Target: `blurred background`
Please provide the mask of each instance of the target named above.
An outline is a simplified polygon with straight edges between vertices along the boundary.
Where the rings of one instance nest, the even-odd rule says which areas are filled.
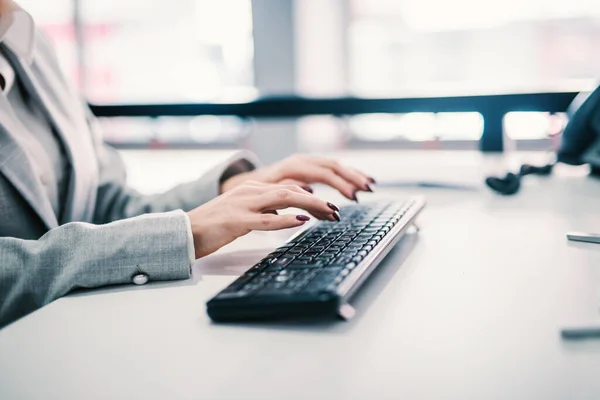
[[[562,94],[593,90],[600,67],[600,6],[596,0],[153,0],[151,4],[141,0],[19,0],[55,44],[61,62],[70,79],[99,113],[107,141],[123,149],[250,148],[269,162],[295,151],[333,151],[356,148],[457,149],[471,150],[550,149],[556,146],[567,119]],[[299,99],[390,99],[426,99],[422,101],[378,103],[383,107],[362,107],[360,102],[340,104],[340,113],[318,109],[321,103],[294,103]],[[201,115],[173,115],[171,105],[247,105],[231,109],[231,116],[218,107]],[[549,94],[542,98],[519,97],[497,108],[492,106],[509,94]],[[288,101],[293,110],[313,109],[305,115],[287,115],[277,106]],[[270,102],[269,109],[245,107],[272,95],[283,102]],[[119,106],[156,105],[148,115]],[[487,128],[494,137],[482,145],[481,139]],[[268,118],[251,115],[254,109]],[[483,96],[485,105],[474,96]]]

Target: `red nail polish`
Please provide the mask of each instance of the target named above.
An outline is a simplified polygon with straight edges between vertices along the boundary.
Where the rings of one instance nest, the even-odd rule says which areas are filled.
[[[297,215],[296,218],[299,221],[305,222],[310,220],[310,217],[305,215]]]
[[[302,189],[312,194],[313,193],[313,189],[309,186],[302,186]]]
[[[368,184],[366,184],[365,187],[366,187],[366,191],[370,192],[374,192],[373,191],[370,185]]]
[[[336,212],[340,210],[337,206],[329,202],[327,202],[327,206],[334,211],[336,211]]]
[[[336,221],[340,222],[341,221],[341,217],[338,211],[334,211],[333,216],[336,220]]]
[[[375,184],[376,184],[376,182],[374,178],[370,177],[367,178],[370,183]]]
[[[358,203],[358,198],[357,200],[356,192],[354,193],[353,194],[351,199],[357,203]]]

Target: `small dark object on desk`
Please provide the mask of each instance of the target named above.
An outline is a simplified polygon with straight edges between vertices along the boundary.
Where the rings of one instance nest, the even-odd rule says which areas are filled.
[[[600,326],[588,326],[590,327],[567,328],[563,328],[561,331],[561,335],[563,339],[573,340],[586,339],[600,339]]]
[[[549,163],[542,166],[536,166],[525,164],[521,166],[518,174],[508,172],[503,178],[499,177],[488,177],[485,182],[491,189],[500,194],[505,195],[511,195],[516,193],[519,191],[522,177],[528,175],[537,175],[546,176],[551,174],[554,164],[555,163]]]

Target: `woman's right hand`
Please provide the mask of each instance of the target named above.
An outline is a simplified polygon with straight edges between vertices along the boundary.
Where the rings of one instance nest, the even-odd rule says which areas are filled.
[[[269,231],[303,226],[310,218],[305,215],[279,215],[274,211],[291,207],[303,209],[320,219],[334,221],[340,219],[338,207],[321,199],[297,186],[287,185],[268,184],[257,182],[247,182],[234,188],[193,210],[187,213],[190,219],[194,241],[195,257],[199,258],[212,253],[236,239],[254,230]]]

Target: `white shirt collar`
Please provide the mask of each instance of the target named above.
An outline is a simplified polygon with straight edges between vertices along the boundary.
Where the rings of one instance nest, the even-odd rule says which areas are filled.
[[[0,16],[0,42],[5,43],[14,53],[30,65],[33,58],[33,52],[35,44],[35,24],[33,19],[30,14],[15,4],[14,9],[7,12]]]

